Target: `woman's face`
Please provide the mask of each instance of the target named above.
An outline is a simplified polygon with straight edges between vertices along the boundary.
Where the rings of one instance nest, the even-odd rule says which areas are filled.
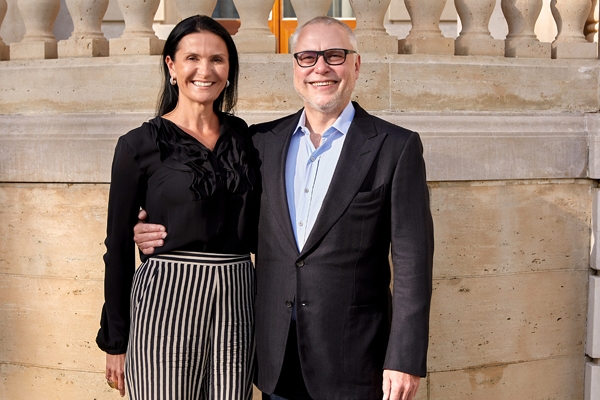
[[[212,104],[225,88],[229,70],[229,56],[226,44],[222,38],[210,32],[197,32],[184,36],[180,41],[173,60],[168,55],[165,60],[171,75],[177,82],[179,93],[178,107],[193,106],[197,104],[212,108]]]

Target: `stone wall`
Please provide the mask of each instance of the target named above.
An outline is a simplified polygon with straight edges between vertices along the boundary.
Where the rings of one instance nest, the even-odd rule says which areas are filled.
[[[598,97],[599,66],[596,60],[538,60],[471,57],[365,55],[356,96],[361,105],[384,118],[420,132],[424,143],[434,218],[436,245],[428,379],[423,381],[417,399],[584,399],[586,321],[593,208],[597,177]],[[117,137],[152,116],[159,79],[157,56],[2,62],[0,68],[0,321],[0,399],[113,399],[119,396],[104,383],[104,355],[94,343],[102,301],[104,236],[110,164]],[[301,104],[292,87],[289,55],[242,55],[239,115],[251,123],[271,119],[296,110]]]

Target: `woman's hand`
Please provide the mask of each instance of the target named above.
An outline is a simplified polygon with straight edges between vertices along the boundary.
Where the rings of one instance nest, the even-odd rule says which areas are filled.
[[[116,355],[106,354],[106,378],[109,385],[113,382],[117,384],[116,389],[118,389],[122,398],[125,394],[124,371],[124,366],[126,354],[120,354]]]

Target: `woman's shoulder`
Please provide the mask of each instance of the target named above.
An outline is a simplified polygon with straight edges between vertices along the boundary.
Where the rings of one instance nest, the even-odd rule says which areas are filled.
[[[231,114],[224,113],[222,117],[223,122],[228,128],[237,133],[243,134],[245,136],[247,135],[248,125],[243,119]]]
[[[157,149],[156,148],[156,131],[160,124],[161,117],[155,117],[145,122],[144,122],[139,126],[131,130],[119,138],[119,143],[123,144],[125,143],[137,153],[143,153]]]

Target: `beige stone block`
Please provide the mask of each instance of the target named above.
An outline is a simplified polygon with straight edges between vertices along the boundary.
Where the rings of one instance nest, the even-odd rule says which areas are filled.
[[[552,59],[598,59],[598,44],[585,41],[579,42],[555,42],[551,44],[552,52]]]
[[[589,282],[588,301],[587,326],[586,333],[587,331],[586,344],[586,355],[592,358],[600,359],[600,276],[596,275],[592,275]]]
[[[499,274],[520,275],[548,271],[572,271],[587,274],[589,265],[590,244],[589,238],[592,202],[592,182],[586,180],[568,181],[521,182],[431,183],[431,207],[436,229],[435,234],[436,251],[434,257],[434,275],[440,279],[453,279],[457,277],[476,277],[495,276]],[[587,293],[587,285],[578,296]]]
[[[554,358],[577,356],[583,362],[585,332],[588,271],[565,270],[528,273],[499,274],[483,277],[458,275],[454,278],[434,279],[432,302],[428,367],[430,371],[472,369],[480,367]],[[580,363],[580,373],[583,367]]]
[[[58,42],[58,56],[62,58],[71,57],[104,57],[109,55],[109,44],[108,40],[102,37],[103,38],[77,38],[61,41]]]
[[[418,54],[441,55],[453,55],[455,51],[454,44],[454,39],[441,37],[442,38],[421,38],[415,37],[415,38],[407,37],[409,38],[398,40],[398,54]]]
[[[66,280],[101,281],[104,276],[104,267],[102,257],[106,249],[103,243],[106,233],[106,218],[108,191],[108,185],[22,184],[0,184],[0,242],[3,250],[0,256],[0,273],[9,276],[47,277]],[[17,299],[3,298],[13,304]],[[1,296],[7,293],[1,290]],[[79,296],[72,299],[82,299]]]
[[[117,113],[124,114],[134,112],[154,113],[156,106],[158,94],[162,81],[159,66],[161,62],[160,56],[121,56],[117,57],[104,57],[48,60],[10,61],[2,64],[2,70],[0,74],[0,114],[28,114],[41,113],[60,114],[83,113]],[[111,126],[106,126],[105,134],[123,134],[123,132],[111,132]]]
[[[288,54],[251,54],[241,53],[240,58],[241,69],[240,67],[238,102],[237,110],[259,111],[280,111],[285,112],[282,116],[298,110],[302,107],[302,101],[295,91],[293,84],[293,57]]]
[[[134,38],[115,38],[109,40],[109,50],[110,56],[133,55],[161,55],[165,41],[156,37],[136,37]]]
[[[585,366],[585,389],[584,400],[596,400],[600,399],[600,364],[597,359],[596,362],[587,362]]]
[[[542,42],[535,39],[529,40],[520,38],[516,40],[506,40],[505,45],[505,57],[524,58],[551,58],[552,51],[550,43]]]
[[[12,43],[10,46],[10,60],[50,59],[57,58],[57,41],[22,41],[17,43]]]
[[[241,36],[237,34],[233,36],[233,38],[239,53],[277,53],[277,40],[274,35],[247,35]]]
[[[583,356],[572,356],[509,364],[489,365],[463,370],[430,373],[430,399],[451,400],[485,400],[498,399],[541,400],[545,399],[578,400],[583,398]]]
[[[5,61],[10,59],[10,46],[3,43],[1,37],[0,40],[0,61]]]
[[[389,92],[390,83],[389,66],[390,58],[388,54],[373,54],[365,53],[362,57],[361,71],[353,95],[353,100],[357,101],[364,108],[369,109],[388,110],[390,106],[390,90]]]
[[[455,41],[455,55],[465,55],[484,56],[503,57],[505,53],[504,40],[471,38],[467,36],[459,36]]]
[[[389,53],[398,54],[398,38],[386,35],[357,35],[357,45],[360,53],[379,53],[380,57],[382,53]]]
[[[120,399],[116,391],[107,386],[103,368],[94,370],[49,368],[42,366],[23,364],[0,363],[0,398],[7,400],[30,400],[34,399],[47,400],[53,399],[68,400],[113,400]],[[100,358],[105,359],[102,354]]]
[[[3,322],[0,328],[0,361],[11,363],[72,370],[101,371],[104,367],[104,355],[96,345],[95,340],[99,325],[101,309],[103,302],[103,280],[67,279],[29,275],[4,275],[0,281],[0,318]]]
[[[553,62],[541,63],[537,59],[482,57],[452,57],[413,55],[409,57],[401,55],[395,56],[389,55],[391,70],[391,111],[440,111],[444,110],[474,112],[474,111],[519,112],[538,110],[562,112],[587,109],[598,104],[598,63],[591,60],[562,60]],[[595,112],[595,108],[588,111]]]

